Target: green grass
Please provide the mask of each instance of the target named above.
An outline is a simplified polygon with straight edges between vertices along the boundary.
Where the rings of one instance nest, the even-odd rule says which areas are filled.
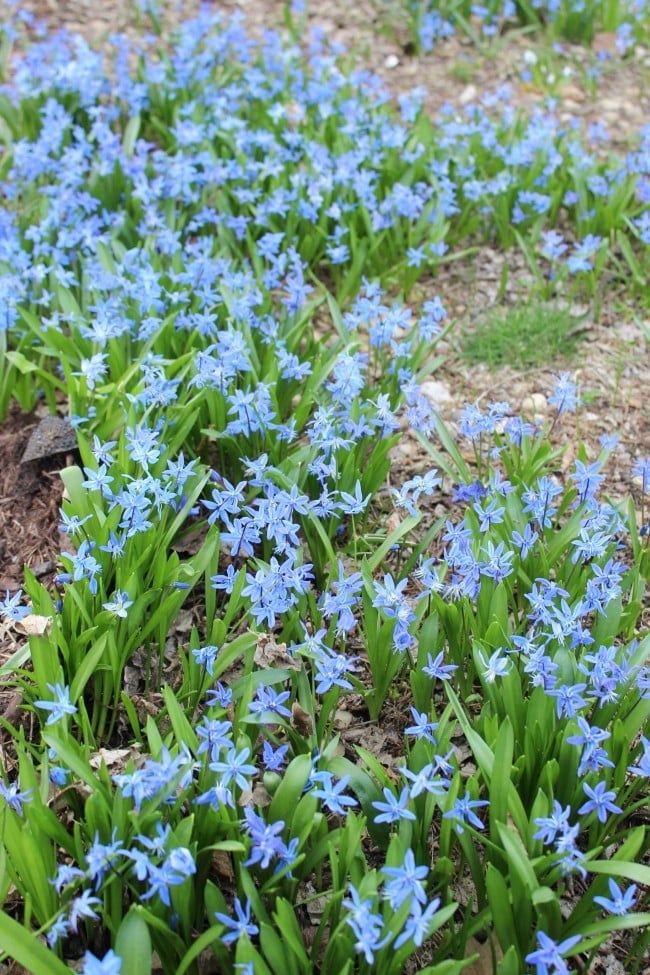
[[[492,368],[507,364],[519,370],[547,364],[560,356],[571,356],[574,352],[580,339],[580,324],[582,320],[551,303],[536,302],[526,305],[507,308],[496,307],[479,319],[471,330],[461,336],[461,356],[469,362],[483,362]]]

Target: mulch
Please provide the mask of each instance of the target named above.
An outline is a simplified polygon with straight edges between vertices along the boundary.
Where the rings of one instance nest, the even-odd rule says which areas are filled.
[[[4,423],[0,424],[0,596],[4,598],[8,589],[10,594],[23,587],[25,565],[42,582],[48,586],[52,583],[57,570],[57,560],[63,540],[59,530],[59,510],[63,495],[63,483],[58,473],[62,467],[77,460],[73,452],[55,450],[46,456],[27,461],[23,459],[29,441],[42,419],[40,410],[24,415],[14,403]],[[10,628],[0,627],[0,664],[16,647]]]

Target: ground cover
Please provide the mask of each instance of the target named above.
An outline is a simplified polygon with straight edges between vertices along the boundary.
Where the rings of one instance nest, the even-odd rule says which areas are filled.
[[[589,6],[578,37],[579,3],[539,17],[535,7],[376,5],[370,38],[402,33],[400,55],[380,49],[376,73],[320,30],[301,4],[251,5],[249,20],[205,7],[171,33],[152,7],[127,34],[105,36],[100,46],[36,27],[20,8],[4,30],[1,114],[3,351],[0,402],[5,421],[3,747],[0,945],[28,972],[136,972],[554,972],[603,970],[607,951],[625,951],[625,971],[643,971],[648,948],[648,771],[647,500],[650,478],[642,388],[647,271],[647,131],[609,139],[598,118],[566,116],[560,82],[598,86],[598,71],[638,81],[648,34],[643,5]],[[534,357],[535,373],[477,371],[466,359],[479,354],[489,304],[491,349],[514,342],[525,367],[556,321],[553,363]],[[435,104],[436,91],[386,86],[440,51],[453,52],[459,102]],[[617,52],[593,61],[563,46],[581,40]],[[505,88],[498,70],[513,50],[521,54],[520,75]],[[580,377],[568,356],[574,340],[584,355]],[[479,89],[479,57],[496,84]],[[35,511],[20,512],[27,491]]]

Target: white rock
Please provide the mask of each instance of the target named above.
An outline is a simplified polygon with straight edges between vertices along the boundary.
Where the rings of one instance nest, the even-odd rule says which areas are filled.
[[[433,405],[437,407],[454,404],[454,398],[448,385],[438,380],[427,380],[420,384],[420,389],[422,393],[429,401]]]
[[[522,402],[522,411],[527,414],[537,415],[546,413],[548,409],[548,403],[544,394],[538,393],[534,393],[525,397]]]
[[[459,103],[464,106],[467,105],[476,100],[478,94],[478,90],[476,86],[472,84],[466,86],[459,96]]]
[[[399,64],[399,58],[395,54],[391,54],[386,57],[384,64],[387,69],[392,69],[396,68]]]

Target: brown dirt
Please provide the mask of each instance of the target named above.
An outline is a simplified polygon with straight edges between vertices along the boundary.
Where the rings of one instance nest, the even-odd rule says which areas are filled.
[[[22,458],[31,434],[38,425],[40,417],[36,414],[23,415],[17,406],[13,405],[6,421],[0,425],[0,591],[17,589],[23,585],[25,564],[40,579],[50,582],[55,572],[57,556],[61,549],[61,540],[58,529],[58,511],[62,498],[63,484],[57,472],[73,457],[65,453],[55,453],[37,460],[23,462]]]

